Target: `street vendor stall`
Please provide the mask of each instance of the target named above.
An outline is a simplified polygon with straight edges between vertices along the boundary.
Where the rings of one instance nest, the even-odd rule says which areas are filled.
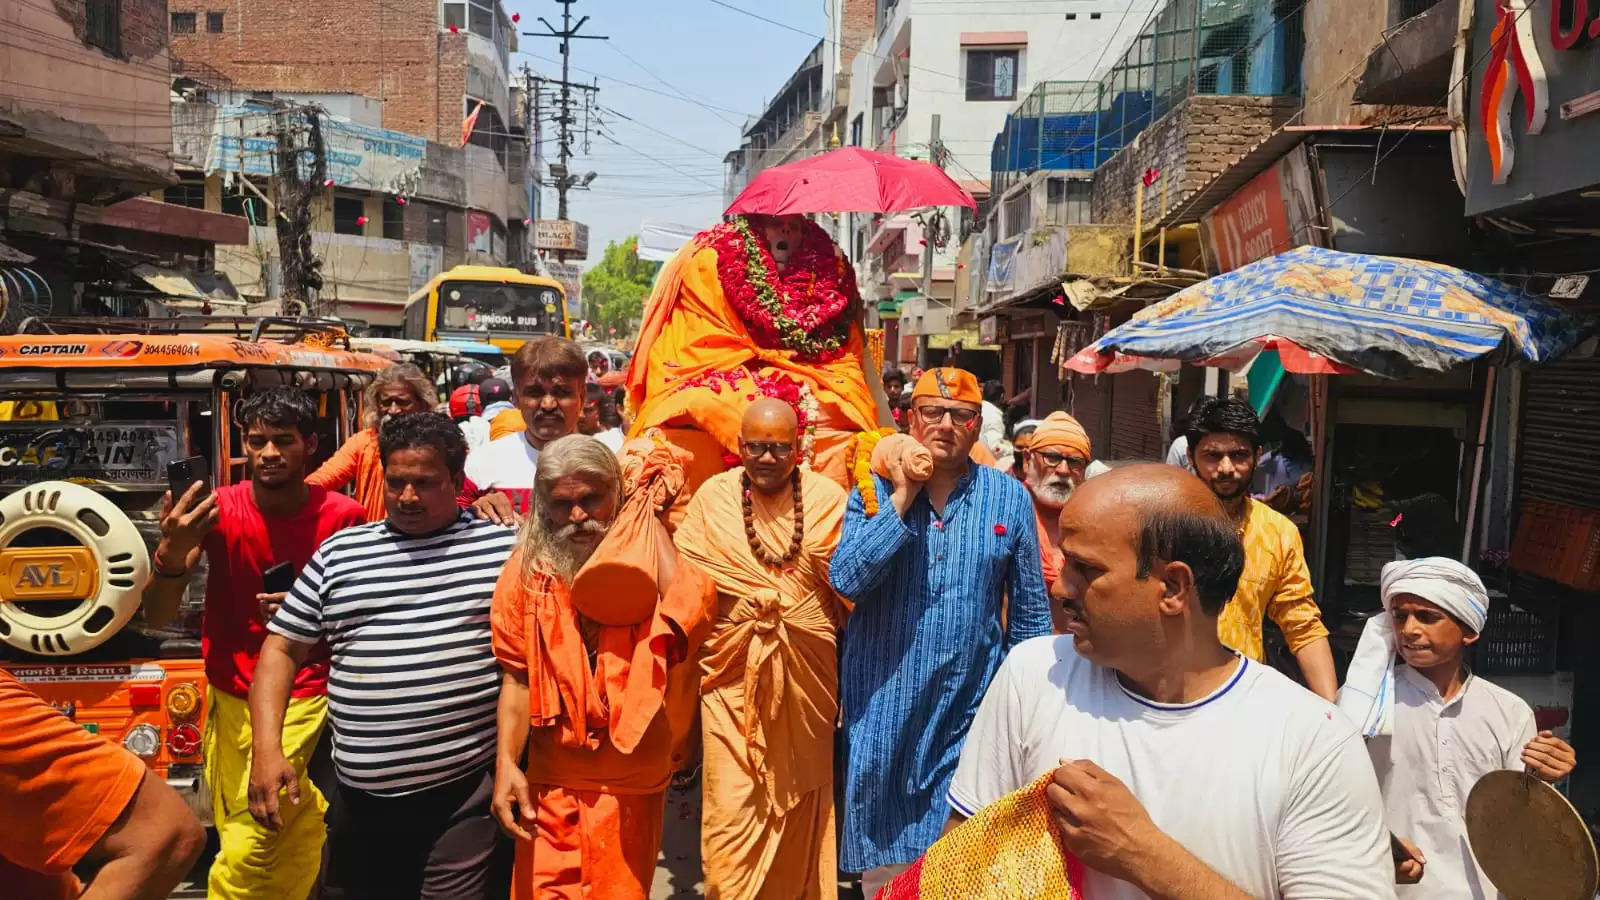
[[[1446,555],[1474,564],[1480,548],[1489,431],[1503,366],[1546,362],[1574,347],[1590,326],[1553,303],[1486,277],[1430,262],[1302,247],[1206,280],[1142,311],[1067,361],[1067,368],[1084,373],[1149,369],[1172,372],[1183,361],[1248,373],[1259,358],[1276,359],[1287,373],[1308,375],[1309,427],[1314,458],[1312,512],[1307,543],[1318,599],[1337,645],[1339,632],[1359,633],[1359,617],[1378,608],[1377,581],[1382,564],[1399,556]]]

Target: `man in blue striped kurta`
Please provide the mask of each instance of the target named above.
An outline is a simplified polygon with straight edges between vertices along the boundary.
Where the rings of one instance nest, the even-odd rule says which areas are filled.
[[[855,605],[841,643],[840,680],[844,759],[840,868],[861,873],[867,898],[898,868],[918,858],[940,835],[949,814],[943,801],[955,771],[965,733],[1006,649],[1026,639],[1049,633],[1051,625],[1033,505],[1023,484],[999,470],[970,462],[969,453],[977,436],[981,394],[971,373],[942,367],[923,374],[911,397],[912,435],[933,455],[933,475],[924,482],[913,481],[897,463],[888,479],[874,475],[880,510],[867,517],[859,487],[851,495],[831,571],[832,586]]]

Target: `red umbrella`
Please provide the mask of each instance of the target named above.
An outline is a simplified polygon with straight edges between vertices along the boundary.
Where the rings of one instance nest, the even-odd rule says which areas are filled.
[[[775,215],[832,212],[891,212],[938,206],[964,206],[977,209],[973,197],[935,165],[850,146],[765,170],[756,176],[727,209],[724,214],[762,214]]]

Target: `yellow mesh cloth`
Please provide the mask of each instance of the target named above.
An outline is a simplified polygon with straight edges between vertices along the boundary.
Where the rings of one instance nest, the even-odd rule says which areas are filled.
[[[1015,792],[990,805],[936,842],[918,862],[883,888],[877,900],[945,900],[956,898],[967,900],[1081,900],[1082,865],[1059,845],[1045,792],[1053,773],[1047,773],[1025,788]]]

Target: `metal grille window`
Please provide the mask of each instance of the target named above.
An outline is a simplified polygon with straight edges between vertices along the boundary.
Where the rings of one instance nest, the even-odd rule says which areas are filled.
[[[469,0],[468,9],[468,30],[477,35],[492,39],[494,35],[494,5],[492,1],[486,3],[479,0]]]
[[[195,34],[197,29],[197,14],[193,12],[172,12],[170,16],[170,29],[172,34]]]
[[[184,181],[163,189],[163,201],[170,204],[199,209],[205,208],[205,186],[203,181]]]
[[[121,0],[87,0],[85,7],[86,20],[85,39],[86,44],[97,47],[114,56],[121,56]]]
[[[1016,97],[1019,51],[1009,50],[967,50],[966,101],[1012,100]]]
[[[222,33],[224,29],[224,13],[220,11],[211,11],[206,14],[207,33]]]

